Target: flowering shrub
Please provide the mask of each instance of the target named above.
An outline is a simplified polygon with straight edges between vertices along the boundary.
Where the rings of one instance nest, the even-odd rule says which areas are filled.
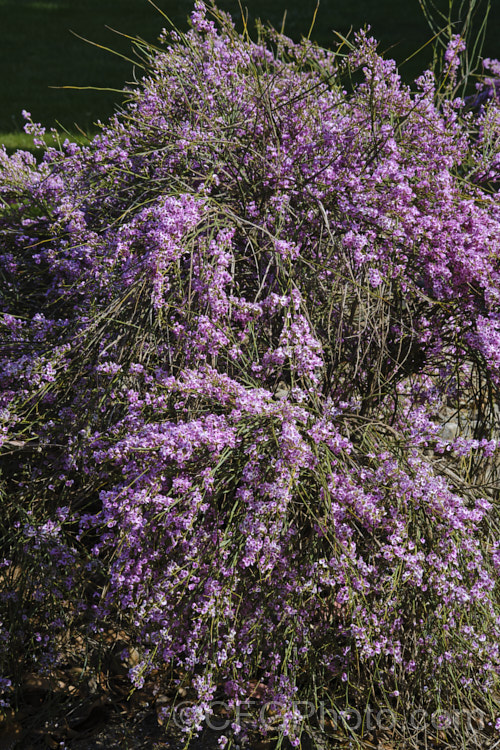
[[[196,3],[189,34],[163,33],[164,49],[143,51],[146,70],[124,107],[86,148],[68,142],[60,149],[48,146],[40,164],[29,153],[1,154],[0,272],[2,345],[0,423],[5,516],[1,642],[6,698],[20,669],[46,669],[70,661],[72,638],[84,634],[92,648],[108,624],[119,622],[143,656],[129,671],[133,686],[161,678],[165,664],[197,693],[187,723],[198,730],[217,693],[237,707],[260,684],[260,697],[280,704],[277,729],[297,743],[303,720],[293,701],[327,699],[343,708],[375,701],[403,714],[414,706],[433,710],[488,705],[498,678],[500,630],[497,581],[500,558],[497,509],[498,393],[500,382],[500,204],[495,186],[500,156],[498,99],[490,96],[479,111],[468,111],[462,100],[437,98],[439,82],[427,71],[410,88],[402,83],[394,63],[377,55],[375,40],[360,32],[348,50],[330,51],[262,29],[257,43],[237,33],[224,13],[210,21],[203,3]],[[455,77],[463,45],[454,37],[445,56],[447,78]],[[30,121],[28,128],[43,142],[44,130]]]

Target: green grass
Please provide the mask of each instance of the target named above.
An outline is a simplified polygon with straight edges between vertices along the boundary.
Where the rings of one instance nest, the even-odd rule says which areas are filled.
[[[26,149],[30,150],[33,149],[33,137],[22,132],[14,132],[12,133],[0,133],[0,142],[4,144],[9,151],[15,149]]]
[[[35,153],[38,149],[33,145],[33,136],[27,134],[22,131],[13,131],[15,132],[5,133],[0,132],[0,143],[6,146],[8,153],[18,149],[29,150]],[[82,143],[86,142],[88,139],[84,138],[80,133],[70,132],[60,132],[59,135],[62,141],[67,138],[71,141]],[[50,135],[48,141],[49,145],[54,144]]]
[[[132,80],[134,72],[130,63],[101,49],[81,41],[72,32],[127,55],[131,52],[129,41],[107,29],[107,25],[127,34],[155,41],[165,21],[147,0],[0,0],[0,28],[3,34],[0,49],[0,140],[13,148],[27,146],[22,136],[17,136],[24,124],[21,112],[24,108],[32,113],[33,119],[49,127],[61,125],[71,131],[95,132],[94,121],[106,119],[113,111],[121,96],[115,91],[100,91],[51,88],[65,86],[122,88],[124,82]],[[346,34],[352,26],[355,30],[369,22],[384,51],[400,62],[428,40],[430,33],[416,0],[322,0],[311,37],[323,46],[329,46],[334,39],[333,30]],[[257,16],[280,28],[286,8],[285,32],[296,39],[308,33],[317,0],[241,0],[248,7],[251,29]],[[188,28],[186,19],[195,0],[156,0],[156,4],[182,29]],[[485,53],[495,57],[498,53],[496,41],[500,35],[500,3],[494,0]],[[403,75],[409,81],[424,68],[429,58],[428,48],[400,69]],[[238,0],[220,0],[219,7],[230,12],[241,29]],[[437,0],[441,7],[447,8],[449,0]]]

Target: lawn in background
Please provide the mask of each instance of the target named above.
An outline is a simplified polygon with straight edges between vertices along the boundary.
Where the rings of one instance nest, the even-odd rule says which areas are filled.
[[[11,148],[28,146],[27,141],[18,135],[24,124],[21,112],[25,109],[32,113],[33,119],[48,127],[59,126],[73,132],[95,133],[95,121],[107,119],[121,98],[117,91],[72,90],[50,87],[57,86],[106,87],[119,90],[136,75],[140,76],[140,68],[134,71],[130,62],[80,40],[72,32],[126,55],[130,55],[130,41],[106,28],[110,26],[123,33],[155,41],[165,21],[147,0],[0,0],[0,27],[3,31],[0,49],[0,140]],[[330,46],[334,38],[333,29],[345,34],[352,28],[357,29],[370,22],[373,34],[381,41],[381,49],[400,63],[431,37],[417,0],[351,0],[347,3],[336,0],[322,0],[311,37],[323,46]],[[286,10],[285,32],[296,40],[309,32],[317,0],[248,0],[241,5],[248,8],[250,29],[257,17],[279,28]],[[156,0],[156,4],[180,29],[188,29],[187,18],[193,6],[193,0]],[[485,53],[494,57],[500,54],[495,42],[500,36],[500,7],[491,13]],[[430,53],[428,48],[401,68],[402,76],[410,81],[428,63]],[[219,7],[230,12],[241,29],[241,17],[238,0],[219,0]],[[440,0],[444,8],[449,0]]]

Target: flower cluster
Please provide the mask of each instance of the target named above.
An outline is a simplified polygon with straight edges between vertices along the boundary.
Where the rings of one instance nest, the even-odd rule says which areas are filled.
[[[14,535],[5,545],[3,609],[20,614],[14,628],[0,632],[1,657],[8,671],[21,654],[32,670],[69,659],[59,633],[70,624],[65,598],[72,599],[73,628],[97,639],[106,622],[118,618],[143,655],[129,676],[138,688],[165,663],[198,695],[191,722],[196,728],[218,689],[237,707],[258,680],[263,698],[291,708],[281,717],[281,730],[295,742],[301,719],[291,707],[321,690],[331,699],[358,701],[367,684],[382,703],[393,697],[431,706],[454,705],[459,684],[467,700],[480,700],[496,682],[500,665],[497,515],[498,390],[500,381],[500,202],[494,186],[500,161],[500,106],[494,96],[475,114],[437,97],[439,83],[426,71],[411,88],[402,83],[394,63],[379,56],[375,40],[359,32],[346,55],[268,31],[255,42],[237,34],[228,16],[216,12],[216,24],[198,1],[187,35],[164,32],[165,48],[149,52],[149,69],[120,111],[87,146],[47,147],[40,164],[27,153],[0,154],[0,312],[0,426],[2,483]],[[449,75],[455,75],[463,43],[455,37],[446,54]],[[37,609],[33,614],[23,596],[36,592]],[[452,440],[442,430],[453,423]]]

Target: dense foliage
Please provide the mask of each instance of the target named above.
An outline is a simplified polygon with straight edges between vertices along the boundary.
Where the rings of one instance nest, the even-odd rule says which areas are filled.
[[[145,77],[129,92],[129,101],[88,146],[48,147],[40,164],[29,153],[0,154],[1,402],[3,523],[1,659],[6,702],[22,669],[48,670],[69,661],[76,638],[84,637],[90,654],[109,623],[117,623],[142,654],[129,673],[134,686],[168,673],[198,691],[190,715],[198,727],[215,694],[238,705],[258,682],[260,699],[282,705],[278,727],[296,743],[302,720],[293,700],[329,700],[340,706],[386,705],[405,716],[411,706],[431,711],[480,706],[491,718],[500,662],[497,436],[500,375],[500,202],[495,181],[500,161],[500,114],[494,78],[483,80],[467,103],[454,94],[462,40],[452,37],[440,82],[428,71],[409,88],[365,32],[333,52],[262,29],[257,43],[238,33],[222,13],[217,27],[198,2],[189,34],[164,33],[164,49],[144,50]],[[30,122],[28,128],[43,141],[43,129]],[[500,62],[484,61],[495,76]]]

